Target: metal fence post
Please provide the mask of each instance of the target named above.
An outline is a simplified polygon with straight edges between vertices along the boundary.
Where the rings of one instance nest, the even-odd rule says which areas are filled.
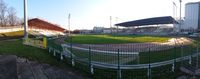
[[[181,66],[183,66],[183,43],[181,43]]]
[[[192,47],[190,47],[191,52],[189,60],[189,63],[191,66],[192,62]]]
[[[198,62],[199,56],[198,58],[199,54],[198,52],[199,46],[198,48],[199,44],[197,42],[197,51],[196,64],[196,68],[198,68]]]
[[[51,48],[49,46],[48,51],[50,54],[51,52]]]
[[[60,60],[63,60],[63,51],[61,51],[60,54]]]
[[[91,47],[89,45],[89,60],[88,58],[89,66],[89,71],[92,76],[94,73],[93,66],[91,62]]]
[[[53,55],[54,56],[56,56],[56,52],[54,48]]]
[[[72,52],[72,43],[70,43],[70,49],[71,53],[70,54],[71,62],[72,66],[75,66],[75,64]]]
[[[176,58],[176,41],[175,44],[173,56],[173,61],[172,68],[172,72],[175,72],[175,68]]]
[[[147,73],[148,79],[151,79],[151,66],[150,53],[150,47],[149,50],[148,54],[149,53],[148,59],[149,61],[148,60],[149,64],[148,71]]]
[[[122,79],[121,71],[120,66],[120,57],[119,48],[118,51],[118,57],[117,55],[118,61],[118,72],[117,70],[118,74],[117,73],[118,78],[116,79]]]

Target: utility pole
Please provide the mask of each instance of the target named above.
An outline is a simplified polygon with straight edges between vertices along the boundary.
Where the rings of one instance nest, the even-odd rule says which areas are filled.
[[[24,0],[24,39],[27,39],[28,37],[28,24],[27,13],[28,15],[27,10],[27,0]]]
[[[69,13],[68,18],[68,24],[69,32],[69,36],[71,34],[70,29],[70,19],[71,15]]]
[[[180,4],[180,16],[179,29],[179,34],[181,30],[181,23],[182,25],[181,18],[181,4],[182,0],[179,0]]]

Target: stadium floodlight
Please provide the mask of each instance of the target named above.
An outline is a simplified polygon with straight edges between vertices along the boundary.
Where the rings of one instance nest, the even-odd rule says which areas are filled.
[[[175,19],[176,21],[177,17],[177,6],[175,2],[171,2],[173,3],[173,16]]]
[[[177,32],[177,30],[179,30],[179,28],[177,29],[177,27],[175,27],[175,21],[177,21],[177,6],[176,3],[173,1],[172,3],[173,3],[173,17],[175,20],[173,24],[173,27],[175,30],[173,30]],[[176,29],[175,29],[176,28]]]
[[[112,16],[110,16],[110,23],[111,35],[112,33]]]
[[[117,33],[118,35],[119,28],[117,24]],[[118,17],[116,17],[116,25],[118,22]]]
[[[68,18],[68,22],[69,34],[70,36],[70,19],[71,15],[69,13]]]
[[[181,6],[182,0],[179,0],[180,4],[180,15],[179,28],[179,33],[181,30]]]
[[[24,37],[25,39],[28,38],[28,25],[27,12],[27,0],[24,0]]]

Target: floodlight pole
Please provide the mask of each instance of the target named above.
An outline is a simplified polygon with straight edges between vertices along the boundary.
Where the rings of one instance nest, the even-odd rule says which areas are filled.
[[[119,31],[119,26],[117,24],[117,35]],[[116,17],[116,25],[118,22],[118,17]]]
[[[27,0],[24,0],[24,39],[28,38],[28,24],[27,13],[28,15],[27,10]]]
[[[177,6],[175,2],[171,2],[173,3],[173,17],[175,20],[173,23],[173,27],[177,29],[174,30],[178,29],[175,27],[175,22],[177,19]]]
[[[176,21],[177,17],[177,6],[175,2],[173,2],[173,16],[175,19]]]
[[[110,16],[110,23],[111,35],[112,33],[112,16]]]
[[[69,36],[71,34],[70,29],[70,19],[71,15],[69,13],[68,18],[68,24],[69,32]]]
[[[179,28],[179,34],[181,30],[181,22],[182,24],[181,19],[181,4],[182,0],[179,0],[180,4],[180,15]]]

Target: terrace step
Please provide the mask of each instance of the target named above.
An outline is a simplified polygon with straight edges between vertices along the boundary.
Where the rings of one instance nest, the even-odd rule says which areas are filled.
[[[18,58],[17,60],[18,64],[17,62],[18,75],[18,79],[83,79],[83,78],[72,72],[71,71],[71,70],[62,69],[46,64],[41,64],[36,62],[30,61],[26,60],[28,59]]]
[[[188,75],[193,76],[200,76],[200,69],[192,66],[188,66],[184,67],[180,67],[180,70]]]

